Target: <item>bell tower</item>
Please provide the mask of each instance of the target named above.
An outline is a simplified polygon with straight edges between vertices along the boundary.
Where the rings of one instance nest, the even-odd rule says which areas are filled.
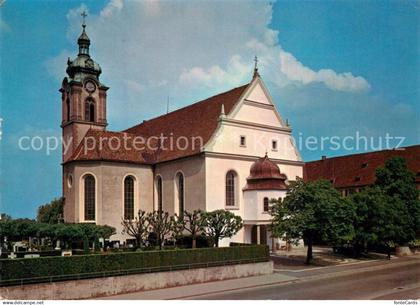
[[[62,120],[61,124],[63,139],[63,153],[62,151],[63,162],[67,161],[71,156],[89,129],[105,130],[107,125],[106,116],[106,93],[109,88],[104,85],[100,82],[99,77],[102,71],[100,67],[91,57],[89,53],[90,40],[86,33],[85,17],[88,15],[84,12],[80,15],[83,17],[82,32],[78,39],[79,52],[76,58],[73,60],[68,59],[66,72],[69,75],[63,79],[61,88],[60,88],[62,104]]]

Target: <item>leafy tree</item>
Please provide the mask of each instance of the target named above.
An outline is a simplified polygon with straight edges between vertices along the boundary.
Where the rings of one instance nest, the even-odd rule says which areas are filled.
[[[9,220],[0,221],[0,237],[2,241],[4,237],[9,237],[13,235],[13,221]]]
[[[301,178],[296,181],[291,183],[287,195],[283,201],[278,201],[273,207],[271,212],[273,216],[272,225],[273,236],[286,239],[296,244],[302,238],[307,245],[307,252],[306,263],[309,264],[313,258],[312,246],[315,240],[321,241],[336,245],[346,243],[352,239],[354,235],[354,230],[352,224],[355,215],[353,206],[345,199],[334,189],[329,181],[324,180],[320,180],[312,182],[304,182]]]
[[[174,245],[175,247],[178,238],[181,237],[183,232],[185,228],[185,218],[176,214],[172,217],[172,226],[170,232],[171,230],[171,236],[173,240]]]
[[[37,220],[38,222],[47,223],[59,223],[61,220],[63,216],[64,200],[63,198],[53,199],[50,203],[43,205],[42,205],[38,208],[37,215]]]
[[[9,220],[1,220],[0,223],[0,249],[2,248],[5,240],[5,238],[7,238],[13,235],[14,235],[14,230],[13,221]]]
[[[38,225],[38,229],[37,236],[41,238],[51,238],[54,242],[56,238],[56,228],[55,224],[39,223]]]
[[[93,242],[93,247],[95,251],[95,243],[96,245],[98,239],[101,238],[107,239],[108,238],[112,235],[116,233],[116,232],[115,228],[106,225],[104,226],[99,226],[94,224],[90,224],[89,223],[85,224],[77,224],[80,228],[82,232],[82,236],[84,240],[89,242]]]
[[[133,219],[122,219],[121,223],[123,227],[122,234],[126,234],[136,239],[136,246],[141,247],[143,243],[147,238],[149,233],[149,221],[147,213],[145,211],[139,210],[137,216]]]
[[[200,210],[195,210],[192,212],[184,211],[185,229],[187,231],[191,234],[192,242],[192,248],[196,248],[196,243],[198,234],[199,235],[203,232],[204,228],[203,217],[203,212]]]
[[[102,225],[98,226],[98,224],[95,228],[94,237],[93,242],[94,240],[94,249],[97,248],[99,248],[99,238],[108,239],[113,235],[116,234],[116,229],[113,227],[106,225]]]
[[[38,225],[34,220],[22,219],[18,219],[13,221],[14,223],[14,228],[12,232],[11,231],[12,235],[15,239],[28,239],[37,235],[38,229],[37,225]]]
[[[204,212],[202,216],[203,218],[203,224],[205,228],[205,232],[208,237],[212,238],[214,244],[217,248],[219,245],[219,240],[225,238],[229,238],[236,234],[243,226],[242,218],[232,213],[232,212],[221,209],[208,212]]]
[[[83,239],[84,235],[84,231],[82,226],[78,224],[69,224],[59,223],[57,224],[48,224],[47,227],[49,226],[51,231],[50,232],[52,231],[52,236],[50,236],[52,239],[54,243],[58,240],[63,243],[64,243],[64,248],[71,248],[71,243],[75,240],[79,240]]]
[[[116,234],[116,230],[115,228],[108,225],[100,225],[102,226],[97,226],[97,233],[96,233],[98,238],[109,239],[111,236]]]
[[[12,220],[12,217],[10,215],[3,213],[1,214],[0,215],[0,221],[3,221]]]
[[[31,237],[36,237],[38,241],[42,238],[50,239],[54,243],[58,240],[62,241],[70,246],[73,241],[87,240],[88,241],[94,241],[100,238],[106,239],[115,233],[115,228],[106,225],[102,226],[91,224],[81,224],[59,223],[55,224],[35,222],[34,220],[24,219],[15,219],[17,220],[0,221],[0,240],[4,240],[4,236],[9,240],[18,241],[33,238]]]
[[[147,237],[147,242],[149,247],[153,247],[153,248],[157,246],[158,245],[157,236],[154,232],[150,231]]]
[[[357,254],[371,247],[382,245],[390,246],[394,244],[404,245],[416,238],[420,233],[420,202],[418,198],[419,194],[415,184],[415,177],[413,173],[408,170],[405,159],[398,157],[393,157],[386,162],[384,166],[376,170],[376,178],[375,185],[351,196],[351,199],[355,206],[357,215],[354,225],[356,234],[354,241],[354,249]]]
[[[148,213],[148,220],[150,225],[149,229],[150,233],[154,233],[156,236],[157,244],[161,250],[164,243],[165,238],[171,231],[173,227],[174,218],[169,216],[169,213],[161,210]]]
[[[407,167],[405,159],[401,157],[393,157],[387,161],[383,167],[376,170],[376,180],[375,184],[387,195],[394,198],[394,200],[400,199],[406,207],[410,216],[408,220],[412,231],[416,235],[411,237],[407,236],[407,238],[413,239],[420,236],[420,207],[419,192],[417,189],[415,181],[415,175]],[[402,243],[410,241],[408,240]]]
[[[351,196],[351,199],[356,209],[356,215],[354,223],[355,233],[355,237],[353,242],[354,250],[358,254],[372,246],[385,245],[389,247],[394,244],[400,244],[411,240],[414,235],[410,222],[411,218],[407,207],[400,198],[388,196],[383,190],[377,186],[373,186]]]

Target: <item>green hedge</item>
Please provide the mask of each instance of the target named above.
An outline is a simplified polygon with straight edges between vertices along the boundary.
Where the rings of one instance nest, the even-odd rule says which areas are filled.
[[[185,249],[173,250],[102,254],[97,254],[63,257],[47,257],[20,259],[12,259],[0,260],[1,275],[0,280],[0,285],[9,285],[49,281],[53,281],[106,276],[170,270],[196,268],[208,266],[214,266],[238,263],[246,263],[260,261],[266,261],[270,258],[268,246],[262,245],[254,245],[252,246],[245,246],[214,248]]]

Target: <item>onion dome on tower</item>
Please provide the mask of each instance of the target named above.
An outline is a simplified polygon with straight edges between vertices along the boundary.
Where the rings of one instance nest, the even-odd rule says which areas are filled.
[[[73,60],[68,59],[67,65],[68,65],[66,72],[69,76],[71,80],[79,81],[83,81],[84,77],[92,77],[97,80],[102,71],[98,63],[97,63],[90,57],[89,52],[90,40],[86,32],[86,27],[85,20],[83,19],[82,32],[78,39],[79,51],[78,56]],[[82,14],[83,18],[87,16],[84,12]]]
[[[252,164],[250,171],[250,175],[247,179],[247,183],[243,191],[252,190],[286,190],[287,186],[285,182],[287,179],[286,175],[282,174],[278,166],[274,162],[270,160],[266,154],[264,157],[260,158]]]

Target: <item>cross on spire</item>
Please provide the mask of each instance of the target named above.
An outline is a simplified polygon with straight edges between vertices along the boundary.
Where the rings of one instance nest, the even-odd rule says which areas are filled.
[[[254,71],[253,78],[257,77],[258,75],[259,77],[258,68],[258,59],[256,55],[254,58],[255,65],[254,63]]]
[[[88,15],[85,10],[81,13],[81,15],[83,19],[82,27],[85,28],[86,27],[85,20],[85,19],[87,16]]]
[[[83,10],[80,15],[81,15],[83,19],[82,26],[82,32],[78,39],[79,51],[79,55],[81,55],[81,54],[89,56],[89,50],[90,40],[86,33],[85,29],[86,27],[86,18],[87,14],[85,10]]]

